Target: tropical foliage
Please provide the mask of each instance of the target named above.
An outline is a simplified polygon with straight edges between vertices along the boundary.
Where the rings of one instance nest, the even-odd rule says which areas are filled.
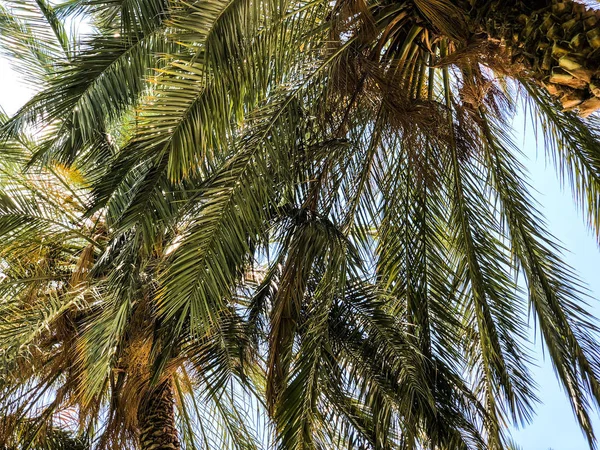
[[[598,13],[573,1],[417,0],[406,1],[326,0],[69,0],[55,5],[39,0],[13,0],[0,4],[0,47],[37,93],[13,117],[2,117],[2,160],[0,164],[0,350],[0,407],[10,424],[0,435],[9,446],[20,426],[31,430],[21,444],[35,449],[37,438],[62,428],[93,448],[189,449],[200,448],[251,448],[509,449],[508,425],[530,420],[537,398],[530,370],[532,334],[539,334],[591,447],[597,445],[589,416],[600,401],[600,360],[597,321],[585,310],[585,287],[562,261],[560,246],[548,232],[529,190],[526,174],[510,130],[515,111],[525,108],[561,178],[567,181],[590,226],[600,235],[600,126],[591,112],[597,108]]]

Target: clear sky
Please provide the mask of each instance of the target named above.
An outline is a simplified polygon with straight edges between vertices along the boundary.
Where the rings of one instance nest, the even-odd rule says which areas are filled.
[[[564,245],[570,251],[564,255],[566,261],[577,270],[583,280],[587,283],[594,298],[600,298],[600,252],[594,237],[584,224],[581,214],[574,205],[570,191],[561,189],[551,163],[546,164],[542,145],[537,146],[532,132],[523,133],[523,120],[521,115],[514,120],[517,139],[526,156],[525,162],[530,172],[532,185],[537,191],[534,195],[542,205],[541,209],[547,219],[550,230]],[[542,359],[542,350],[539,341],[536,347],[540,366],[533,368],[534,377],[539,386],[539,396],[543,403],[537,406],[537,414],[532,423],[523,429],[514,431],[513,436],[518,444],[525,450],[586,450],[588,446],[572,414],[570,406],[556,380],[550,363]],[[6,61],[0,58],[0,105],[9,114],[15,112],[33,93],[19,81],[19,76],[12,71]],[[600,317],[600,302],[593,300],[593,309]],[[600,437],[600,421],[597,414],[594,418],[597,433]]]
[[[522,114],[515,119],[516,140],[525,154],[523,161],[529,170],[531,183],[535,190],[534,195],[541,205],[541,210],[546,217],[550,232],[559,240],[568,251],[564,253],[564,260],[576,269],[581,278],[587,285],[593,298],[590,302],[591,311],[600,318],[600,271],[600,251],[595,237],[586,225],[581,212],[575,205],[569,186],[562,190],[551,161],[545,159],[543,143],[537,143],[530,126],[524,127]],[[543,360],[542,348],[538,338],[536,347],[540,365],[533,370],[535,380],[539,385],[539,397],[544,402],[537,407],[537,414],[532,423],[524,428],[513,433],[516,442],[526,450],[584,450],[588,448],[587,442],[574,419],[570,405],[559,385],[550,362]],[[596,412],[594,419],[596,434],[600,436],[600,419]]]

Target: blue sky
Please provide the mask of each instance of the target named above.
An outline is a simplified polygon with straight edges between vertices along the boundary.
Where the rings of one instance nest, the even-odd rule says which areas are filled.
[[[590,302],[591,310],[600,318],[600,271],[600,251],[594,235],[585,224],[582,214],[575,205],[569,186],[562,190],[551,161],[546,162],[543,144],[537,145],[534,134],[529,126],[524,133],[523,116],[517,116],[514,124],[518,143],[525,154],[523,161],[529,170],[531,183],[535,190],[534,195],[541,205],[541,210],[547,218],[549,230],[565,247],[564,260],[576,269],[581,278],[587,285],[593,298]],[[544,402],[537,407],[537,414],[532,423],[524,428],[513,433],[516,442],[526,450],[583,450],[589,447],[572,414],[571,408],[556,379],[550,362],[542,360],[542,348],[538,338],[536,347],[539,364],[533,371],[535,380],[539,385],[539,397]],[[594,418],[596,434],[600,434],[600,420],[597,413]]]
[[[595,238],[584,223],[581,212],[577,210],[568,189],[563,191],[560,186],[551,163],[545,161],[543,145],[537,146],[532,132],[524,133],[523,118],[519,115],[515,120],[517,142],[525,153],[524,161],[530,172],[532,186],[536,189],[535,196],[541,204],[541,210],[545,214],[551,232],[570,251],[564,255],[566,261],[577,270],[581,277],[587,284],[594,298],[600,298],[600,253]],[[543,403],[537,406],[537,414],[531,424],[522,429],[514,431],[513,436],[518,444],[525,450],[584,450],[589,448],[572,414],[570,406],[556,380],[550,362],[542,360],[542,349],[538,339],[536,346],[539,365],[532,370],[539,387],[539,396]],[[19,81],[19,77],[9,67],[5,60],[0,59],[0,105],[7,113],[13,113],[30,97],[31,91]],[[592,300],[593,311],[600,317],[600,302]],[[597,414],[594,418],[597,432],[600,436],[600,420]]]

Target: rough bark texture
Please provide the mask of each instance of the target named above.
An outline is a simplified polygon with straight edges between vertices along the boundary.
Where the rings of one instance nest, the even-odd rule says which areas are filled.
[[[170,380],[157,387],[147,393],[142,401],[138,412],[139,440],[141,450],[180,450],[180,445],[175,424],[174,407],[174,398],[172,384]]]
[[[475,0],[471,0],[473,18],[480,31],[487,34],[489,38],[501,41],[509,51],[514,62],[523,66],[527,72],[545,86],[551,94],[559,98],[565,109],[576,109],[583,117],[600,108],[600,12],[572,0],[522,1],[509,0],[484,2]]]

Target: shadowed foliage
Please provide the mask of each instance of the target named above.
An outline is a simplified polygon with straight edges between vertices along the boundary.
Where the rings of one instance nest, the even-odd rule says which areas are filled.
[[[0,177],[0,407],[15,424],[34,424],[43,436],[57,430],[84,440],[91,448],[188,449],[214,448],[343,449],[510,449],[509,424],[527,423],[536,409],[536,385],[530,374],[532,339],[539,334],[591,448],[597,447],[590,416],[600,401],[600,361],[597,320],[587,312],[585,286],[562,260],[560,246],[549,232],[533,198],[510,125],[517,110],[525,109],[561,179],[568,184],[590,227],[600,236],[600,126],[593,112],[599,107],[600,13],[572,0],[403,0],[73,0],[51,4],[36,0],[12,0],[0,5],[0,49],[30,81],[35,94],[13,117],[2,117]],[[75,23],[87,32],[69,31]]]

